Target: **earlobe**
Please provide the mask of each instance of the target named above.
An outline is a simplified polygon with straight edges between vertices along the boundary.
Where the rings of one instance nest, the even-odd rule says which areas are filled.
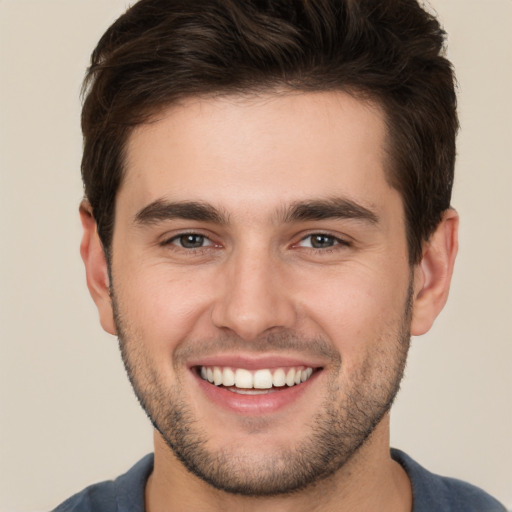
[[[109,333],[115,335],[116,331],[109,288],[109,279],[107,263],[104,250],[98,234],[96,222],[92,213],[92,209],[88,201],[84,200],[81,204],[79,209],[83,232],[80,248],[80,253],[85,266],[87,285],[90,293],[98,309],[101,324],[104,330]]]
[[[426,333],[431,327],[435,319],[443,308],[447,300],[456,256],[458,248],[458,224],[459,220],[457,212],[451,208],[444,212],[443,217],[432,236],[424,246],[422,260],[415,268],[414,283],[413,314],[411,326],[411,334],[417,336]]]

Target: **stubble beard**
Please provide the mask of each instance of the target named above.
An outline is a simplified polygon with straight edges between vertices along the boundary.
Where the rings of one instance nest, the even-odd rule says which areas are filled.
[[[332,475],[347,463],[367,440],[389,410],[398,392],[403,374],[410,342],[410,332],[412,289],[410,285],[402,319],[392,332],[382,336],[382,344],[377,343],[372,353],[375,357],[368,357],[363,365],[351,378],[350,384],[339,390],[339,374],[343,369],[340,356],[326,340],[305,340],[292,333],[283,333],[266,338],[258,347],[281,349],[294,347],[299,353],[304,346],[315,347],[324,356],[329,352],[332,362],[325,399],[309,429],[293,448],[285,448],[271,455],[247,454],[229,446],[213,450],[208,447],[209,437],[206,425],[201,425],[184,398],[183,388],[179,382],[166,388],[143,348],[143,344],[125,322],[112,289],[112,298],[121,354],[130,381],[138,399],[153,425],[177,457],[190,472],[217,489],[242,496],[273,496],[294,493]],[[222,345],[233,344],[237,341],[230,339],[213,343]]]

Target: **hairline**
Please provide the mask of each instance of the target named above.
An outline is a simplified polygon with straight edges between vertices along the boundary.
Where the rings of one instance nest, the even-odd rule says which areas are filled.
[[[126,129],[120,153],[120,180],[113,201],[110,238],[106,247],[103,239],[102,243],[107,260],[110,259],[114,234],[116,215],[117,197],[125,181],[127,172],[129,143],[132,136],[139,127],[146,126],[159,122],[175,108],[184,107],[192,101],[227,99],[255,100],[259,98],[309,94],[336,93],[347,94],[357,101],[380,112],[384,126],[384,138],[382,150],[382,166],[386,183],[400,194],[409,261],[411,267],[418,262],[418,258],[413,258],[413,244],[415,239],[412,225],[406,210],[405,196],[404,191],[400,189],[400,179],[396,179],[398,163],[394,161],[393,133],[391,118],[385,103],[378,94],[360,87],[348,85],[339,85],[335,87],[308,87],[304,84],[297,83],[296,85],[276,81],[270,84],[258,83],[242,88],[232,88],[218,89],[203,93],[187,93],[177,96],[171,100],[159,102],[146,109],[140,108],[137,116],[138,120]]]

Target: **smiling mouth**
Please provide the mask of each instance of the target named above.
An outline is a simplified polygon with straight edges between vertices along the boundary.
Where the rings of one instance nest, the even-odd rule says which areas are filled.
[[[216,386],[224,388],[235,393],[251,395],[262,394],[278,391],[301,384],[309,380],[313,374],[317,369],[305,366],[270,369],[262,369],[251,371],[243,368],[239,368],[212,366],[200,366],[197,370],[200,377],[204,380]]]

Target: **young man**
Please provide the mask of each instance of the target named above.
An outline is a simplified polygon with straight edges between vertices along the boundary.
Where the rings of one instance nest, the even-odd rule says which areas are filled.
[[[141,0],[116,22],[98,42],[88,75],[82,122],[85,143],[82,169],[86,195],[80,209],[84,232],[81,248],[89,287],[105,330],[118,336],[123,360],[137,397],[155,427],[155,452],[115,481],[95,485],[71,498],[55,510],[62,511],[304,510],[403,511],[504,511],[503,507],[487,494],[465,483],[432,475],[403,453],[389,448],[389,410],[400,385],[411,335],[425,334],[446,302],[457,246],[457,214],[450,206],[457,122],[451,65],[442,55],[444,35],[437,22],[414,1],[290,0]]]

